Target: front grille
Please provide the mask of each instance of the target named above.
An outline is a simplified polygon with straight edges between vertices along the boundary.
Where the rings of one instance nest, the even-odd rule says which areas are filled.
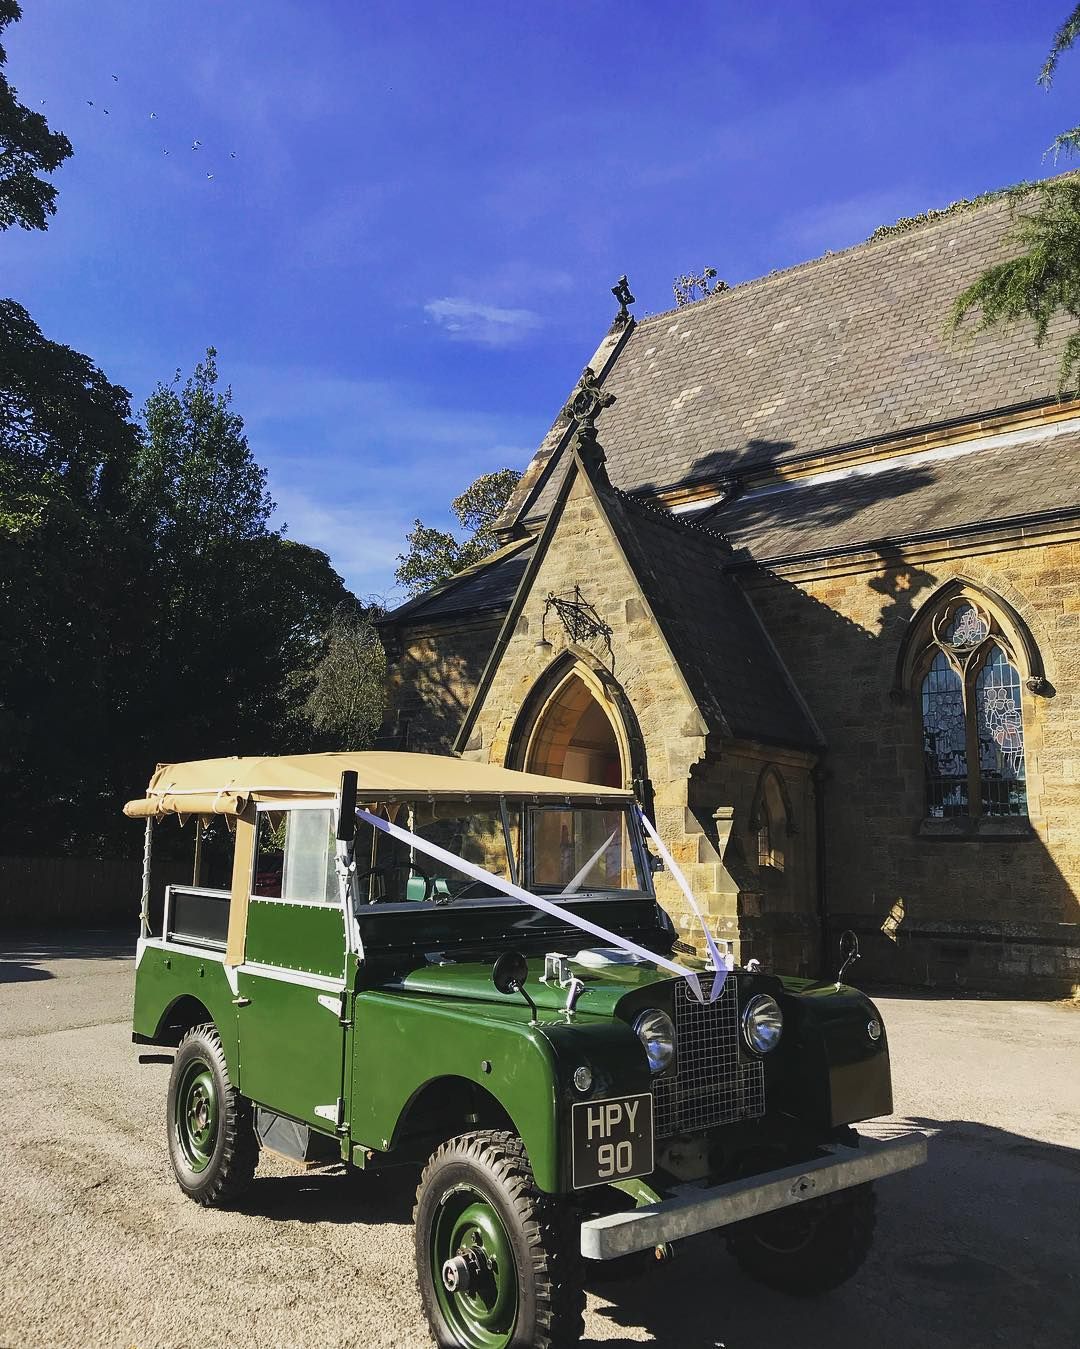
[[[718,999],[713,1003],[699,1003],[686,980],[675,991],[674,1019],[676,1031],[677,1060],[675,1075],[656,1081],[653,1086],[655,1136],[659,1137],[695,1132],[744,1118],[764,1115],[764,1072],[761,1060],[740,1060],[736,978],[729,976]]]

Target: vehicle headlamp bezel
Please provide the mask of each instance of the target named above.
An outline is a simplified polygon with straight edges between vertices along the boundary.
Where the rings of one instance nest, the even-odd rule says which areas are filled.
[[[774,1051],[782,1038],[783,1028],[783,1013],[776,999],[768,994],[757,994],[749,999],[743,1009],[740,1020],[744,1042],[751,1051],[759,1056],[764,1056]]]
[[[659,1008],[649,1008],[640,1013],[633,1023],[633,1029],[646,1053],[651,1074],[655,1077],[672,1071],[677,1059],[674,1022],[667,1012]]]

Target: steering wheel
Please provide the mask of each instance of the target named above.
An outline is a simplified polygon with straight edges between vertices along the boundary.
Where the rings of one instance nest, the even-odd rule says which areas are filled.
[[[357,884],[374,876],[378,876],[384,879],[384,894],[382,898],[377,897],[367,902],[376,903],[385,901],[386,892],[389,888],[389,879],[395,872],[404,871],[415,874],[423,879],[425,888],[422,902],[428,901],[433,897],[435,890],[435,879],[414,863],[404,863],[390,866],[376,866],[355,875],[355,880]]]

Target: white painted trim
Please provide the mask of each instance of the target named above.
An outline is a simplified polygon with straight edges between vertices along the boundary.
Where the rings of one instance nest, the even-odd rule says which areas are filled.
[[[328,993],[341,993],[345,986],[344,977],[337,978],[306,972],[296,971],[255,962],[246,961],[236,968],[237,975],[244,974],[315,989]]]
[[[145,938],[141,944],[143,948],[152,948],[175,952],[213,961],[224,964],[224,950],[198,947],[163,938]],[[137,945],[137,963],[142,958]]]

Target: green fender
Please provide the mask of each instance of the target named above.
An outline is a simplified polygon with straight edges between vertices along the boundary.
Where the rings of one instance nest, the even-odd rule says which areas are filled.
[[[239,1060],[237,1034],[237,1010],[232,1001],[234,995],[226,977],[221,956],[215,953],[198,954],[146,945],[142,950],[136,974],[132,1030],[141,1043],[168,1044],[167,1028],[170,1018],[182,1002],[202,1004],[219,1032],[231,1082],[237,1086],[239,1079]]]
[[[557,1194],[569,1188],[569,1106],[572,1102],[648,1090],[649,1075],[645,1056],[635,1035],[624,1023],[608,1019],[567,1023],[560,1018],[529,1024],[529,1010],[514,1003],[481,1003],[375,991],[357,994],[354,1012],[354,1049],[350,1133],[355,1144],[387,1153],[394,1148],[400,1121],[419,1092],[436,1079],[460,1079],[474,1084],[497,1101],[525,1143],[539,1188]],[[597,1078],[589,1095],[576,1094],[570,1082],[575,1068],[583,1063],[596,1065]]]

